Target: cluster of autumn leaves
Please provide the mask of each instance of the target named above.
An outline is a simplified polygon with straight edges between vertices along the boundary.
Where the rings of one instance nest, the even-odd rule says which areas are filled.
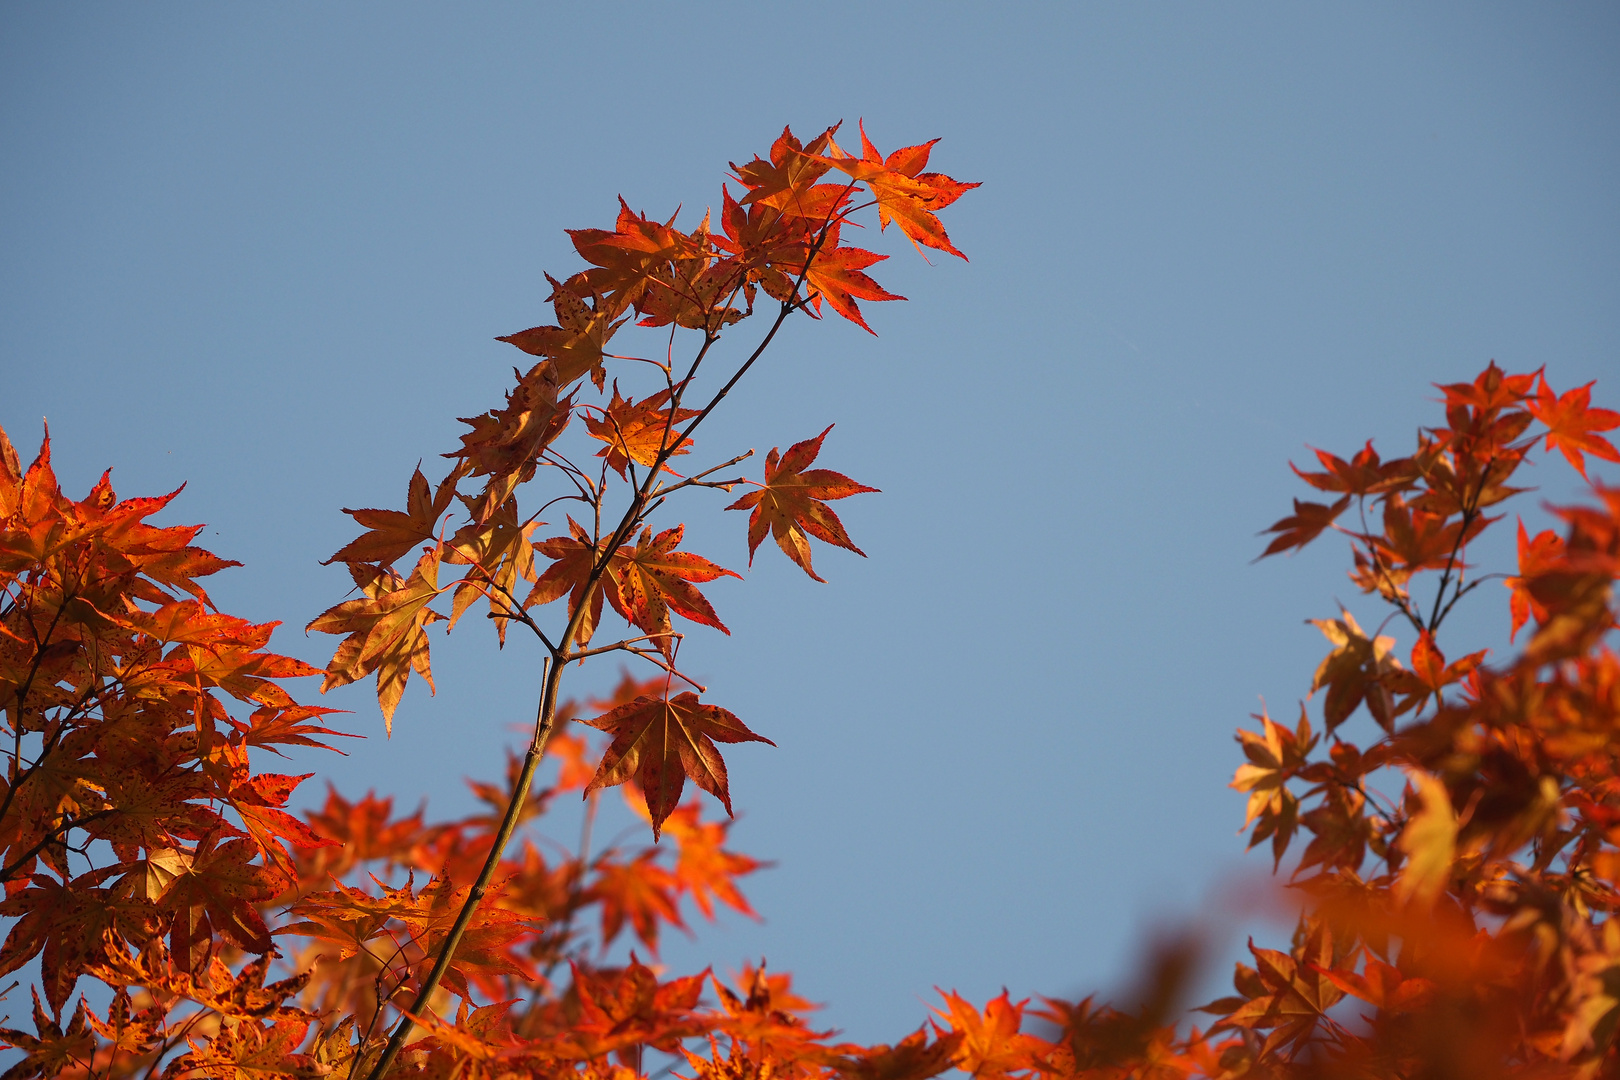
[[[1591,504],[1558,509],[1563,531],[1519,532],[1519,568],[1507,578],[1513,635],[1530,630],[1520,653],[1494,665],[1483,652],[1448,661],[1438,640],[1448,614],[1491,576],[1468,562],[1470,543],[1499,520],[1519,468],[1539,443],[1586,472],[1588,456],[1620,461],[1606,437],[1620,415],[1590,405],[1590,386],[1557,395],[1541,373],[1510,375],[1491,365],[1473,381],[1444,387],[1445,417],[1406,458],[1318,453],[1321,470],[1298,475],[1332,502],[1295,501],[1264,554],[1294,551],[1332,530],[1350,538],[1353,583],[1390,617],[1369,634],[1348,611],[1316,623],[1331,647],[1309,686],[1318,717],[1239,732],[1251,844],[1268,843],[1306,903],[1289,949],[1252,948],[1228,995],[1189,1019],[1178,1010],[1193,969],[1191,945],[1151,956],[1134,1006],[1000,996],[978,1006],[950,992],[925,1026],[891,1045],[857,1046],[816,1027],[787,975],[748,967],[729,983],[709,972],[673,977],[639,960],[692,913],[753,912],[738,883],[762,864],[726,847],[729,824],[685,797],[688,778],[731,810],[722,744],[763,740],[680,669],[681,622],[726,629],[699,586],[736,573],[682,547],[684,528],[650,521],[680,491],[740,488],[751,556],[767,535],[813,579],[810,539],[859,552],[828,502],[873,489],[815,464],[829,431],[768,454],[761,481],[727,473],[749,453],[682,475],[670,463],[694,452],[694,432],[794,315],[830,311],[865,327],[857,301],[895,299],[863,272],[883,257],[841,243],[850,213],[871,206],[915,244],[959,255],[934,214],[973,186],[925,171],[933,144],[847,155],[830,129],[803,145],[786,131],[765,158],[734,167],[716,233],[621,211],[615,229],[570,233],[588,268],[551,287],[556,323],[501,338],[536,358],[495,410],[471,418],[441,482],[413,473],[404,510],[347,510],[365,532],[336,553],[358,592],[309,624],[341,637],[321,689],[372,676],[389,726],[412,671],[431,683],[428,628],[452,629],[479,605],[502,645],[517,626],[541,648],[538,724],[501,782],[472,784],[487,811],[450,823],[396,812],[391,799],[336,793],[300,818],[285,809],[305,777],[255,771],[284,747],[330,747],[329,710],[294,702],[282,683],[321,672],[266,650],[272,629],[219,613],[198,580],[232,564],[192,545],[199,528],[149,524],[173,497],[117,500],[106,476],[80,501],[59,490],[46,444],[28,467],[0,433],[0,702],[11,737],[0,800],[0,916],[9,919],[0,972],[33,971],[32,1028],[0,1027],[15,1077],[528,1077],[632,1080],[672,1069],[692,1080],[926,1080],[954,1068],[980,1079],[1601,1076],[1620,1070],[1620,923],[1619,661],[1612,647],[1620,553],[1620,490],[1593,483]],[[589,823],[605,788],[618,785],[652,828],[653,844],[544,845],[534,831],[557,796],[584,795]],[[612,652],[646,673],[581,708],[559,695],[564,668]],[[689,360],[613,354],[609,344],[633,317],[642,327],[697,336]],[[714,377],[722,336],[752,314],[761,290],[777,310],[756,346]],[[562,502],[567,530],[536,540],[540,514]],[[537,510],[520,510],[520,488],[541,476],[552,482]],[[609,608],[629,635],[604,640]],[[592,458],[561,441],[581,428]]]
[[[1385,626],[1411,636],[1404,664],[1393,635],[1365,631],[1349,613],[1315,623],[1332,645],[1310,683],[1322,695],[1318,733],[1303,707],[1292,727],[1259,715],[1259,730],[1239,732],[1245,757],[1232,786],[1247,793],[1251,845],[1269,841],[1278,865],[1303,833],[1308,839],[1292,866],[1292,882],[1314,905],[1287,953],[1254,948],[1255,965],[1237,969],[1236,995],[1213,1004],[1216,1031],[1242,1032],[1246,1051],[1284,1076],[1608,1077],[1620,1066],[1614,1035],[1620,1014],[1620,891],[1620,677],[1613,582],[1620,574],[1620,491],[1587,477],[1588,456],[1620,462],[1604,432],[1620,426],[1620,413],[1590,406],[1591,384],[1558,395],[1542,373],[1508,374],[1492,363],[1471,382],[1443,386],[1445,423],[1420,432],[1411,456],[1384,461],[1369,443],[1348,461],[1319,450],[1320,472],[1295,471],[1311,487],[1336,497],[1331,504],[1295,501],[1294,513],[1273,525],[1268,554],[1304,547],[1330,528],[1349,537],[1354,585],[1386,608]],[[1523,491],[1521,468],[1537,445],[1560,452],[1590,483],[1591,504],[1551,508],[1564,527],[1531,536],[1519,520],[1517,574],[1481,573],[1469,560],[1469,545],[1506,516],[1499,507]],[[1437,636],[1456,605],[1485,584],[1509,587],[1510,638],[1534,624],[1520,652],[1496,665],[1481,651],[1447,661]],[[1368,736],[1351,738],[1345,725],[1361,709],[1370,721]]]

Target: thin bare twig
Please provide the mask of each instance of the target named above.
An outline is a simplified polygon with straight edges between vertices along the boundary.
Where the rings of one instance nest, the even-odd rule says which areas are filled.
[[[704,478],[753,456],[755,450],[751,449],[743,453],[668,487],[658,486],[651,493],[651,497],[660,498],[682,488],[691,486],[724,487],[728,489],[738,483],[746,482],[745,479],[708,483],[703,482]]]
[[[566,661],[571,662],[592,656],[615,651],[635,651],[635,644],[639,642],[681,636],[678,632],[664,631],[642,635],[631,639],[626,639],[607,645],[572,651],[567,654]]]

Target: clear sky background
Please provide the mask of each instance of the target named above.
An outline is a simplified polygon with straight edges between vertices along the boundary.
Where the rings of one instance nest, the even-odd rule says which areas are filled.
[[[779,745],[729,753],[739,848],[779,864],[747,882],[763,924],[731,917],[663,950],[680,972],[765,956],[854,1038],[890,1041],[917,1026],[937,984],[975,998],[1115,987],[1151,926],[1199,911],[1245,860],[1232,733],[1264,696],[1290,716],[1326,646],[1304,618],[1332,616],[1341,597],[1371,625],[1383,616],[1345,581],[1342,543],[1255,565],[1257,531],[1286,513],[1307,443],[1350,452],[1371,435],[1392,455],[1437,414],[1431,383],[1469,378],[1493,357],[1512,370],[1546,365],[1560,389],[1599,377],[1599,404],[1620,402],[1620,17],[1612,5],[1191,4],[286,5],[4,5],[0,18],[0,424],[31,454],[47,415],[64,484],[80,496],[107,465],[125,496],[187,487],[167,521],[209,523],[205,546],[247,564],[209,583],[223,610],[287,624],[272,645],[323,666],[334,640],[298,629],[348,590],[343,569],[317,565],[357,531],[340,506],[399,506],[413,465],[455,445],[461,417],[495,406],[521,354],[491,338],[551,320],[543,274],[579,268],[563,228],[612,227],[616,193],[655,216],[717,204],[726,162],[764,152],[785,122],[804,134],[859,117],[883,149],[940,136],[933,167],[984,185],[946,212],[946,227],[971,260],[920,260],[891,233],[878,280],[911,302],[866,305],[877,339],[847,325],[796,323],[705,429],[709,459],[798,441],[836,422],[822,461],[884,491],[837,505],[868,560],[822,548],[820,586],[765,548],[746,577],[707,589],[733,637],[695,629],[682,656],[721,702]],[[435,647],[436,698],[414,681],[386,742],[369,684],[328,696],[367,741],[295,762],[357,795],[372,786],[445,816],[470,808],[462,776],[493,777],[533,710],[538,656],[474,627]],[[717,494],[688,502],[690,547],[746,571],[744,520]],[[1506,597],[1479,595],[1458,618],[1455,647],[1500,640]],[[569,682],[576,694],[605,688],[618,674],[611,661]],[[1544,492],[1570,491],[1568,468],[1545,467]]]

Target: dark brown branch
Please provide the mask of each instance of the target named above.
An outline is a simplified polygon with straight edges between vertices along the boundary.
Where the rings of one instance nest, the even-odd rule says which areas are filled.
[[[1493,457],[1486,462],[1472,497],[1462,509],[1462,521],[1457,538],[1449,555],[1435,599],[1427,629],[1431,636],[1435,633],[1444,617],[1461,593],[1453,597],[1452,604],[1447,604],[1442,613],[1442,602],[1458,557],[1466,543],[1469,531],[1479,512],[1478,504],[1497,459]],[[1459,570],[1458,586],[1461,587],[1461,571]]]

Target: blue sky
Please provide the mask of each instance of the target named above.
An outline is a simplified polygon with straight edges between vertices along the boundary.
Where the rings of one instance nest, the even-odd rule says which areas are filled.
[[[717,204],[726,162],[763,152],[785,122],[804,133],[860,117],[883,149],[940,136],[933,167],[984,185],[946,212],[952,238],[973,260],[920,260],[890,235],[878,280],[910,302],[866,306],[877,339],[846,325],[796,323],[705,429],[712,458],[799,441],[836,422],[822,461],[884,491],[838,505],[867,560],[826,549],[819,586],[770,550],[748,571],[742,520],[718,495],[686,506],[691,547],[748,576],[707,590],[734,635],[693,632],[682,655],[722,702],[779,747],[739,746],[729,755],[740,848],[778,863],[749,889],[764,924],[731,918],[663,954],[680,971],[765,955],[854,1038],[892,1040],[918,1024],[934,984],[983,998],[1113,987],[1154,922],[1196,913],[1244,860],[1232,733],[1263,696],[1289,716],[1325,646],[1303,619],[1329,617],[1342,598],[1370,624],[1382,617],[1344,581],[1341,545],[1253,565],[1257,531],[1286,512],[1308,444],[1349,452],[1371,435],[1391,454],[1436,416],[1431,384],[1469,378],[1491,358],[1519,371],[1545,365],[1560,388],[1599,378],[1598,403],[1620,402],[1620,17],[1607,5],[894,5],[7,5],[0,18],[0,424],[28,451],[49,417],[60,475],[76,494],[110,465],[120,494],[158,493],[188,483],[171,520],[209,522],[206,545],[245,564],[210,587],[225,611],[286,624],[277,646],[322,665],[332,642],[297,629],[347,591],[342,569],[317,565],[355,531],[339,507],[399,505],[412,465],[454,445],[461,417],[495,406],[520,354],[491,338],[550,320],[543,275],[579,268],[562,229],[611,225],[617,193],[655,216]],[[494,776],[538,685],[536,655],[464,632],[436,648],[437,697],[409,690],[388,742],[367,687],[328,695],[367,742],[299,762],[356,795],[371,786],[451,815],[470,806],[461,776]],[[1498,642],[1506,598],[1483,595],[1459,616],[1455,646]],[[581,694],[614,681],[611,662],[571,684]],[[1567,467],[1547,465],[1544,492],[1572,491]]]

